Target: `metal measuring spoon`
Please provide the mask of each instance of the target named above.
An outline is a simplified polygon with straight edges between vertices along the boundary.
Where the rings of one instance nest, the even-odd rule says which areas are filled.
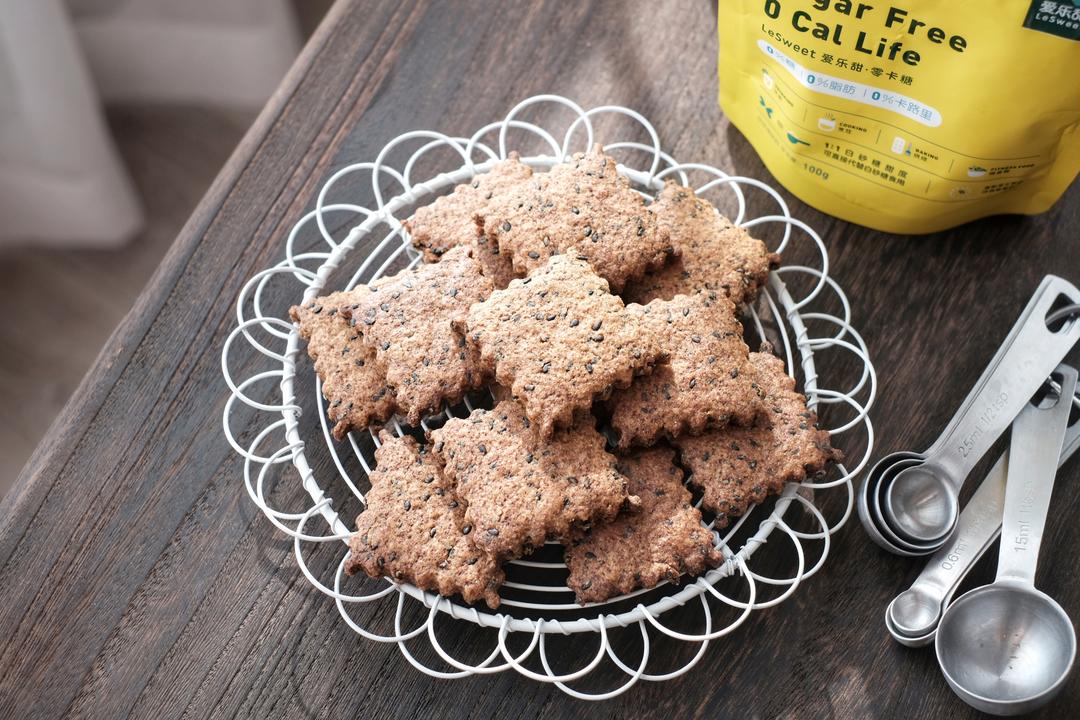
[[[1003,453],[960,514],[955,534],[928,562],[926,567],[909,589],[899,594],[886,609],[886,627],[896,641],[910,647],[921,647],[933,643],[939,621],[959,585],[1000,534],[1009,454]],[[1067,428],[1058,464],[1059,469],[1080,447],[1080,418]],[[1080,396],[1073,395],[1073,406],[1080,409]]]
[[[923,456],[921,460],[890,474],[889,467],[912,459],[912,453],[895,453],[885,457],[875,466],[877,482],[885,486],[881,493],[868,492],[868,503],[877,503],[876,513],[889,525],[887,529],[877,528],[886,541],[885,548],[905,550],[890,535],[929,552],[944,544],[954,528],[959,513],[957,494],[966,476],[1005,429],[1046,377],[1080,338],[1080,321],[1072,320],[1054,332],[1046,326],[1051,309],[1061,296],[1077,300],[1080,293],[1072,284],[1054,276],[1047,276],[1029,303],[1017,324],[943,435]]]
[[[896,474],[886,493],[884,513],[900,536],[918,542],[944,540],[952,530],[958,515],[957,492],[968,474],[1005,430],[1050,373],[1080,338],[1080,321],[1070,321],[1056,332],[1049,329],[1046,320],[1053,306],[1063,294],[1075,300],[1080,298],[1080,291],[1062,279],[1050,277],[1033,299],[1033,310],[971,404],[971,412],[965,413],[949,434],[942,437],[940,449],[928,454],[924,463]]]
[[[981,711],[1005,716],[1035,710],[1059,692],[1072,667],[1076,653],[1076,633],[1068,616],[1054,600],[1034,587],[1035,570],[1055,475],[1055,455],[1060,455],[1064,436],[1077,379],[1077,370],[1063,367],[1054,372],[1061,377],[1062,390],[1055,404],[1028,405],[1015,419],[1010,447],[997,578],[992,584],[969,591],[950,605],[941,619],[935,643],[937,657],[946,680],[960,698]]]
[[[884,502],[884,495],[893,477],[903,469],[916,465],[942,447],[942,438],[947,437],[964,417],[1009,348],[1034,311],[1037,299],[1052,283],[1052,276],[1046,276],[984,371],[947,425],[940,438],[924,453],[905,451],[894,452],[882,458],[870,469],[861,487],[857,502],[857,510],[864,528],[873,541],[881,547],[895,554],[912,557],[925,555],[937,549],[941,542],[917,543],[902,537],[895,532],[881,512]]]
[[[914,467],[921,463],[921,454],[907,453],[908,457],[897,457],[891,464],[870,473],[861,488],[857,504],[859,515],[865,529],[873,541],[881,547],[896,555],[911,557],[925,556],[940,548],[944,541],[916,542],[900,535],[888,517],[884,516],[881,510],[884,505],[884,495],[890,483],[897,474],[910,467]]]
[[[1046,276],[1041,283],[976,383],[948,423],[940,438],[924,453],[905,451],[894,452],[880,459],[868,472],[858,497],[857,508],[861,522],[873,541],[883,548],[898,555],[909,556],[925,555],[937,548],[937,544],[915,544],[898,537],[887,525],[881,513],[883,503],[882,492],[889,483],[882,480],[888,480],[902,469],[914,463],[908,461],[921,461],[942,447],[942,438],[949,435],[966,414],[1011,345],[1034,311],[1037,300],[1053,281],[1053,276]]]

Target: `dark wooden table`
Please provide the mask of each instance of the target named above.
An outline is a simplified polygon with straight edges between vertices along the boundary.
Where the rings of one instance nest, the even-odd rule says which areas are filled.
[[[929,651],[907,651],[888,640],[881,622],[886,602],[916,576],[920,564],[890,556],[871,546],[855,520],[838,535],[829,563],[785,605],[756,615],[738,632],[713,646],[695,670],[671,683],[643,683],[609,704],[590,705],[512,673],[454,681],[433,681],[411,669],[395,648],[360,640],[342,624],[331,602],[313,589],[298,571],[288,542],[252,507],[241,486],[241,466],[218,425],[226,393],[218,365],[222,342],[234,323],[232,306],[244,279],[281,257],[283,238],[331,172],[351,161],[372,159],[385,142],[406,129],[429,128],[466,135],[529,95],[556,91],[589,106],[614,102],[636,108],[656,123],[666,149],[748,175],[770,179],[743,138],[727,124],[716,104],[715,1],[677,3],[529,2],[501,3],[341,2],[334,8],[177,239],[171,251],[0,507],[0,714],[6,717],[119,716],[400,717],[462,716],[819,717],[969,717],[975,714],[950,693]],[[794,213],[821,230],[829,249],[834,276],[846,287],[882,381],[874,412],[878,453],[925,445],[936,435],[988,360],[1043,274],[1054,271],[1080,282],[1080,188],[1074,186],[1050,212],[1034,218],[994,218],[932,236],[913,238],[875,233],[825,216],[790,198]],[[1041,585],[1075,617],[1080,617],[1080,585],[1072,551],[1080,542],[1079,461],[1063,470],[1040,569]],[[1044,717],[1058,716],[1080,703],[1080,679],[1074,678]],[[286,508],[301,497],[292,479],[278,484],[271,497]],[[332,556],[314,554],[312,564],[324,571]]]

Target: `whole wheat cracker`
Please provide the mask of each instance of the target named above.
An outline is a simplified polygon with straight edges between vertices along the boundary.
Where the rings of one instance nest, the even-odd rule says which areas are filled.
[[[751,504],[761,503],[768,495],[779,493],[788,482],[800,482],[842,458],[841,453],[830,445],[828,432],[817,428],[817,416],[807,408],[805,396],[795,391],[795,381],[787,374],[782,360],[767,352],[751,353],[750,361],[758,370],[758,383],[765,389],[766,422],[762,427],[730,428],[693,437],[683,436],[675,440],[682,463],[691,473],[689,483],[703,491],[702,507],[716,514],[717,527],[723,527],[733,518],[743,514]]]
[[[684,433],[699,434],[707,429],[723,427],[729,424],[749,425],[762,415],[764,392],[757,381],[757,369],[749,361],[749,350],[742,338],[742,329],[730,300],[714,291],[705,291],[694,295],[679,295],[670,301],[656,300],[645,306],[629,305],[640,315],[644,324],[660,337],[668,359],[656,366],[650,375],[636,379],[629,387],[614,391],[608,402],[611,413],[611,425],[619,434],[618,442],[620,449],[636,445],[648,446],[663,437],[674,437]]]
[[[573,529],[612,519],[623,507],[636,505],[639,499],[627,494],[627,479],[616,470],[616,458],[605,450],[605,439],[595,430],[593,417],[582,412],[574,426],[544,441],[517,403],[506,399],[490,410],[477,409],[467,418],[450,419],[442,428],[430,432],[434,453],[442,459],[446,476],[454,482],[457,494],[466,503],[465,520],[474,527],[473,542],[499,559],[516,557],[541,546],[548,539],[568,539]]]
[[[640,195],[630,188],[628,180],[616,171],[616,162],[597,145],[588,153],[575,154],[570,161],[556,165],[549,172],[536,174],[526,182],[517,184],[492,198],[482,214],[484,234],[505,254],[509,253],[518,274],[526,274],[544,265],[551,256],[563,253],[584,257],[601,277],[605,278],[614,292],[619,292],[629,280],[652,268],[660,268],[674,251],[667,230],[660,229],[655,214]]]
[[[362,331],[363,342],[374,351],[377,364],[385,370],[387,383],[394,388],[396,404],[410,425],[417,425],[423,417],[437,411],[444,405],[459,402],[468,391],[481,387],[486,380],[475,353],[455,327],[465,316],[471,304],[484,300],[492,290],[491,280],[483,275],[469,248],[457,247],[447,252],[438,264],[423,264],[372,284],[369,292],[360,297],[356,307],[348,311]]]
[[[302,305],[290,308],[290,316],[298,326],[300,336],[308,342],[308,351],[314,362],[314,368],[322,382],[322,392],[327,402],[327,415],[333,423],[332,434],[339,441],[351,430],[362,429],[375,422],[384,422],[393,416],[396,408],[394,391],[387,385],[385,372],[376,364],[374,351],[362,343],[361,330],[350,321],[348,313],[368,291],[362,286],[350,291],[338,292],[316,298]]]
[[[608,291],[608,285],[584,260],[568,255],[557,255],[527,278],[516,280],[471,308],[464,325],[469,343],[479,349],[481,365],[523,405],[526,413],[546,438],[557,428],[569,426],[576,411],[589,409],[594,399],[603,397],[614,388],[627,386],[635,374],[646,372],[663,355],[655,331]]]
[[[692,189],[668,180],[651,208],[656,214],[660,228],[668,232],[673,246],[678,254],[662,268],[651,271],[629,282],[623,294],[628,302],[647,303],[655,299],[670,299],[679,294],[689,294],[708,290],[723,292],[738,306],[752,300],[768,276],[769,269],[779,263],[779,255],[769,251],[763,242],[757,239],[722,215],[705,199],[697,197]]]
[[[623,512],[613,521],[579,533],[565,549],[565,561],[569,572],[568,585],[575,593],[579,603],[599,602],[642,588],[650,588],[663,581],[673,582],[682,574],[697,575],[720,564],[724,557],[716,548],[712,532],[702,525],[700,512],[691,502],[691,493],[685,488],[683,471],[674,463],[674,451],[665,447],[656,447],[621,458],[618,468],[629,479],[629,491],[640,498],[640,507],[634,511]]]
[[[501,253],[497,243],[489,240],[482,230],[482,217],[491,202],[505,195],[514,187],[527,181],[533,174],[532,168],[521,162],[517,153],[511,152],[507,159],[495,164],[490,171],[476,175],[470,182],[456,186],[451,193],[437,198],[431,203],[417,209],[412,216],[403,222],[413,245],[422,252],[427,262],[434,263],[453,247],[464,246],[473,248],[473,254],[497,288],[505,287],[516,275],[510,255]]]
[[[459,593],[468,604],[483,599],[492,610],[500,605],[498,591],[505,577],[498,562],[470,540],[471,529],[464,517],[464,508],[455,494],[453,484],[443,476],[439,464],[427,449],[408,436],[398,437],[384,430],[380,435],[381,445],[375,454],[377,465],[370,475],[371,488],[365,497],[366,507],[357,518],[356,531],[350,539],[350,554],[344,570],[349,575],[361,571],[372,577],[386,577],[446,596]]]

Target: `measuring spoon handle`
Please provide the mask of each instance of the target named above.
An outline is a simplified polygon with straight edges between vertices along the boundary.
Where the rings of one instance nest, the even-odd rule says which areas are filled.
[[[1000,345],[981,375],[933,445],[926,450],[925,454],[934,455],[943,444],[943,440],[951,435],[956,424],[963,418],[978,395],[979,391],[986,383],[1005,354],[1015,341],[1017,335],[1031,316],[1042,297],[1051,290],[1050,286],[1056,284],[1057,276],[1047,275],[1042,280],[1005,338]]]
[[[1053,459],[1060,457],[1077,381],[1077,370],[1061,364],[1053,373],[1061,376],[1061,391],[1057,402],[1047,409],[1028,403],[1014,421],[1009,452],[997,580],[1012,579],[1033,587],[1038,556],[1058,463]]]
[[[1008,459],[1007,454],[1003,454],[989,472],[959,516],[956,529],[949,541],[930,558],[925,568],[911,587],[939,601],[939,605],[944,605],[951,597],[971,568],[981,557],[997,537],[1001,527],[1001,513],[1004,502]]]
[[[1048,276],[1048,281],[1040,288],[1030,312],[986,380],[978,389],[964,413],[935,447],[935,452],[927,457],[927,463],[943,466],[958,488],[973,467],[1013,421],[1045,380],[1080,338],[1080,321],[1072,320],[1056,331],[1048,329],[1045,318],[1062,294],[1072,302],[1080,300],[1080,290],[1060,277]]]

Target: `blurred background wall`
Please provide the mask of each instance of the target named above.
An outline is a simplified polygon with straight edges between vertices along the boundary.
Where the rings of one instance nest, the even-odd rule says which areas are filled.
[[[6,493],[41,438],[154,271],[176,235],[333,0],[0,0],[0,303],[6,319],[0,326],[0,495]]]

